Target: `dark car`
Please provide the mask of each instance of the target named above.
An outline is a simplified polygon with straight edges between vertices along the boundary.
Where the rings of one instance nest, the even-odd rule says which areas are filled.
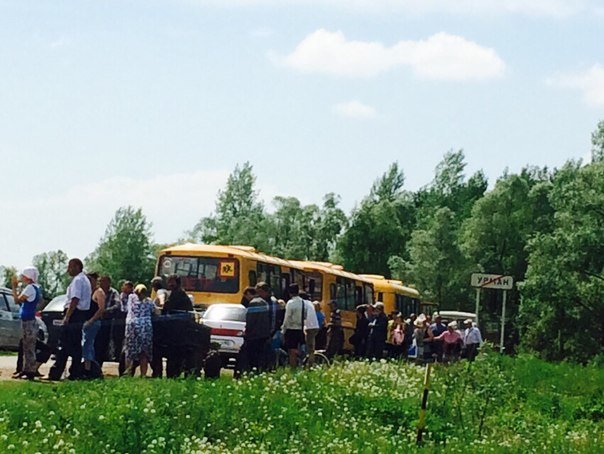
[[[21,321],[19,317],[19,307],[15,302],[11,290],[0,286],[0,349],[17,350],[22,336]],[[44,342],[47,338],[48,334],[47,327],[40,317],[40,313],[36,313],[36,319],[38,326],[38,338]]]
[[[64,307],[67,300],[67,295],[63,294],[54,298],[45,306],[41,312],[41,317],[47,328],[48,332],[48,339],[47,344],[53,349],[57,347],[63,321]]]

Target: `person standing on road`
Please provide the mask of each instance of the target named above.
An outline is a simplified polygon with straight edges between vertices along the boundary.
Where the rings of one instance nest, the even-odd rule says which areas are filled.
[[[118,372],[120,376],[124,374],[126,366],[124,350],[125,326],[127,314],[128,313],[129,297],[134,292],[134,284],[130,281],[125,281],[121,287],[119,310],[115,310],[112,325],[112,336],[114,344],[114,350],[119,363]]]
[[[254,292],[254,296],[250,301],[246,311],[246,321],[243,350],[247,356],[247,360],[242,371],[253,370],[260,372],[264,371],[266,364],[266,347],[271,335],[269,311],[269,305],[267,301]],[[248,293],[253,292],[249,288]]]
[[[68,263],[68,273],[72,278],[67,290],[67,297],[62,329],[62,349],[56,356],[57,359],[48,376],[53,379],[59,379],[64,371],[67,358],[71,356],[71,364],[68,379],[72,380],[81,378],[82,340],[82,326],[87,317],[90,306],[92,294],[92,290],[89,279],[83,271],[83,264],[81,260],[77,258],[73,258]]]
[[[481,334],[479,328],[473,325],[473,321],[471,319],[467,319],[463,322],[466,328],[464,332],[463,339],[463,344],[465,348],[466,352],[466,357],[470,362],[474,361],[477,354],[479,348],[482,342]]]
[[[133,293],[129,296],[129,303],[126,321],[125,340],[126,374],[133,376],[137,362],[140,366],[140,372],[142,377],[147,376],[148,363],[152,360],[153,348],[153,338],[152,317],[156,309],[154,304],[147,296],[147,290],[146,286],[142,284],[138,284],[135,288]]]
[[[264,360],[268,369],[272,369],[276,366],[277,352],[276,346],[281,344],[281,329],[283,322],[285,313],[285,309],[273,295],[269,284],[265,282],[259,282],[256,286],[256,291],[259,297],[260,297],[267,302],[269,309],[269,316],[271,333],[270,338],[265,347],[265,358]]]
[[[369,333],[369,322],[366,316],[366,310],[367,306],[363,304],[356,307],[356,325],[354,334],[350,337],[350,342],[354,347],[354,354],[356,358],[360,358],[365,357],[367,349],[367,341]]]
[[[424,342],[426,330],[426,320],[424,315],[420,314],[413,323],[415,328],[413,334],[416,344],[416,363],[420,365],[424,364]]]
[[[319,324],[314,305],[307,299],[308,295],[304,294],[303,300],[305,305],[305,310],[304,329],[306,346],[308,357],[307,365],[310,367],[314,367],[315,361],[316,339],[319,332]]]
[[[375,306],[375,319],[369,324],[370,330],[368,350],[368,357],[371,359],[381,359],[385,348],[388,331],[388,319],[384,312],[384,303],[378,302]]]
[[[21,320],[22,336],[22,344],[24,363],[22,371],[14,378],[25,378],[30,380],[34,379],[37,371],[36,356],[37,324],[35,316],[37,304],[41,301],[42,295],[42,291],[37,282],[39,273],[36,267],[26,267],[20,274],[21,280],[25,286],[22,292],[18,294],[17,289],[18,279],[14,275],[12,279],[12,290],[14,301],[20,305],[19,316]]]
[[[446,363],[457,360],[461,351],[462,337],[458,330],[458,326],[456,321],[448,323],[447,330],[433,339],[443,342],[443,361]]]
[[[321,308],[321,303],[318,301],[314,301],[313,305],[315,309],[319,327],[319,332],[316,338],[316,347],[318,350],[322,350],[326,349],[327,337],[327,328],[325,325],[325,315]]]
[[[329,302],[330,308],[330,319],[328,324],[326,356],[330,359],[334,358],[342,350],[344,342],[344,336],[341,313],[337,307],[337,302],[333,300]]]
[[[89,273],[88,276],[93,293],[89,311],[88,312],[88,320],[85,321],[82,328],[82,354],[84,361],[83,377],[91,378],[92,367],[92,363],[96,362],[95,347],[95,340],[99,330],[105,307],[105,299],[106,295],[104,290],[99,287],[97,289],[98,273]]]
[[[168,290],[163,287],[163,279],[159,276],[155,276],[151,281],[151,285],[152,289],[155,293],[155,297],[153,301],[156,306],[161,310],[164,306],[166,302],[169,297],[170,293]]]
[[[110,347],[112,336],[112,322],[120,308],[120,296],[116,289],[111,287],[111,278],[106,275],[100,277],[99,281],[99,285],[105,294],[105,310],[104,310],[100,328],[95,340],[95,356],[98,364],[102,368],[103,362],[107,360],[114,360],[117,355],[113,354],[113,358],[110,354]],[[113,343],[114,349],[115,351],[115,343]]]
[[[167,285],[170,292],[169,298],[167,300],[162,309],[162,315],[168,315],[176,317],[188,318],[193,310],[193,305],[191,300],[183,288],[180,276],[173,274],[168,277]],[[183,346],[171,345],[167,347],[165,352],[167,360],[166,369],[166,376],[169,378],[178,378],[185,369],[185,361],[187,357],[187,351]],[[178,334],[180,333],[173,333],[172,340],[180,340]]]
[[[432,334],[435,338],[432,344],[432,352],[438,362],[442,361],[443,357],[443,351],[444,347],[443,342],[439,336],[447,331],[447,327],[442,323],[442,319],[439,313],[437,312],[433,315],[434,323],[430,327]]]
[[[298,355],[299,349],[305,342],[303,329],[304,325],[306,306],[303,299],[299,295],[299,288],[298,284],[294,283],[287,287],[291,298],[286,304],[285,313],[282,329],[284,335],[285,343],[289,358],[289,365],[293,368],[297,367],[298,363]]]

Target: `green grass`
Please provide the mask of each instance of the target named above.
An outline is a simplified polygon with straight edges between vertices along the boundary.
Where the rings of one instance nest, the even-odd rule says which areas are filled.
[[[2,452],[169,452],[405,452],[415,449],[415,438],[424,370],[406,363],[338,363],[333,368],[293,373],[283,370],[273,374],[252,377],[237,381],[224,377],[216,381],[190,380],[113,379],[104,381],[54,384],[7,382],[0,385],[0,448]],[[424,446],[427,451],[468,452],[601,452],[604,448],[604,368],[549,363],[528,357],[509,358],[491,354],[482,356],[474,364],[462,363],[449,367],[435,367],[428,408],[428,424]]]

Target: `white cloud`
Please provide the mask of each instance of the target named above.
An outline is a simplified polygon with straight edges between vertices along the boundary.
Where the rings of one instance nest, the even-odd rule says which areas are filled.
[[[113,178],[74,187],[68,191],[55,195],[29,194],[27,211],[35,213],[39,222],[5,222],[0,240],[0,265],[14,265],[21,267],[27,265],[35,254],[51,250],[61,249],[71,256],[85,257],[95,248],[107,225],[118,208],[129,205],[142,208],[144,213],[153,224],[154,239],[160,243],[176,241],[200,219],[213,211],[218,190],[224,187],[230,172],[226,171],[206,171],[126,178]],[[3,201],[7,213],[23,212],[22,200]],[[259,191],[266,201],[278,193],[278,189],[271,186],[260,186]]]
[[[493,49],[483,47],[462,37],[441,32],[419,41],[408,40],[400,42],[389,48],[378,42],[349,41],[341,31],[335,32],[319,29],[306,37],[293,52],[284,57],[272,57],[275,62],[305,73],[318,73],[350,77],[372,77],[397,67],[410,66],[418,77],[439,80],[474,80],[501,77],[505,71],[505,64]]]
[[[349,118],[358,119],[370,119],[375,118],[377,114],[376,110],[372,107],[355,100],[347,102],[339,103],[333,106],[333,112],[341,116]]]
[[[584,102],[595,107],[604,107],[604,65],[596,64],[587,70],[578,72],[563,74],[552,77],[547,80],[548,84],[555,86],[579,90],[582,94]]]
[[[430,14],[480,15],[511,14],[534,16],[564,17],[595,9],[597,0],[188,0],[193,3],[218,7],[238,7],[271,6],[285,7],[292,6],[308,6],[315,7],[320,6],[362,13],[379,13]]]

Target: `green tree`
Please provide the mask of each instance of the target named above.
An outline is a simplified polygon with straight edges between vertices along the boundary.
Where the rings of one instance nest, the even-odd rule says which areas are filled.
[[[397,163],[393,163],[382,177],[377,180],[373,185],[370,193],[352,213],[349,227],[341,237],[338,243],[338,255],[342,258],[345,268],[355,272],[373,273],[390,276],[391,272],[388,263],[391,256],[403,256],[406,244],[410,236],[415,217],[410,195],[403,189],[404,181],[404,175]]]
[[[276,210],[267,216],[267,233],[270,246],[267,252],[282,257],[305,260],[327,261],[332,253],[339,235],[345,226],[347,221],[345,213],[338,207],[339,199],[335,194],[330,193],[325,196],[323,206],[319,207],[313,204],[303,206],[296,197],[276,197],[273,201]]]
[[[241,167],[237,165],[227,181],[226,188],[219,192],[214,213],[207,217],[202,218],[188,235],[192,240],[210,244],[237,245],[247,245],[266,250],[268,246],[266,231],[266,219],[263,205],[255,188],[256,180],[251,164],[247,162]]]
[[[438,208],[446,207],[453,211],[457,226],[461,224],[470,214],[475,201],[481,198],[486,190],[488,183],[483,172],[479,170],[466,180],[465,172],[466,164],[463,150],[447,152],[435,170],[435,177],[429,185],[417,191],[414,198],[417,209],[417,217],[420,224],[426,217],[430,217]]]
[[[468,268],[467,264],[459,250],[457,243],[455,215],[451,209],[446,207],[441,207],[419,228],[413,231],[408,246],[409,259],[405,260],[400,257],[391,257],[389,264],[395,276],[402,277],[404,282],[413,282],[422,293],[424,299],[437,302],[441,309],[450,309],[463,310],[468,308],[463,305],[467,291],[465,286],[460,286],[459,282],[463,280],[465,272]]]
[[[604,119],[598,123],[595,131],[592,134],[592,147],[591,154],[593,163],[600,162],[604,162]]]
[[[12,277],[16,275],[18,271],[16,267],[12,266],[0,266],[0,286],[5,286],[3,287],[11,288],[12,283],[11,282]]]
[[[94,252],[86,260],[86,266],[88,270],[109,275],[116,282],[121,279],[127,279],[136,282],[146,283],[153,277],[155,260],[154,253],[154,248],[151,238],[151,226],[140,208],[136,209],[129,206],[118,209]]]
[[[329,193],[324,196],[322,207],[319,212],[319,219],[317,223],[315,248],[313,256],[313,259],[319,261],[327,261],[333,258],[336,248],[338,239],[348,226],[348,219],[343,210],[339,207],[340,197],[333,193]]]
[[[416,212],[415,226],[406,250],[402,254],[390,258],[389,264],[394,276],[416,285],[424,297],[439,303],[441,309],[468,309],[470,303],[467,274],[469,265],[460,252],[458,234],[462,222],[469,216],[475,202],[482,197],[487,187],[487,182],[483,172],[477,172],[467,180],[465,174],[465,158],[463,150],[447,152],[435,170],[435,176],[432,182],[415,193],[413,198]]]
[[[604,161],[581,167],[578,163],[570,162],[555,174],[549,200],[555,212],[552,231],[537,234],[528,244],[528,267],[522,289],[522,300],[520,308],[520,318],[523,344],[548,359],[561,359],[570,358],[584,362],[603,352],[604,342],[604,191]]]
[[[43,253],[35,256],[32,262],[39,272],[39,282],[42,287],[44,299],[48,301],[60,294],[64,293],[69,283],[69,276],[67,272],[68,256],[61,250],[56,250]]]
[[[460,248],[474,271],[508,275],[513,276],[516,282],[523,281],[527,266],[526,244],[535,233],[548,229],[553,219],[553,211],[548,200],[548,194],[551,189],[550,174],[546,169],[525,168],[519,175],[505,175],[498,180],[494,188],[474,204],[471,216],[464,221],[460,234]],[[500,323],[502,292],[485,290],[482,297],[483,307],[480,312],[482,321]],[[518,312],[519,292],[515,288],[508,292],[507,320],[516,320]],[[510,347],[518,342],[517,323],[512,323],[506,331],[505,343]],[[464,279],[467,287],[470,277],[470,269]]]

